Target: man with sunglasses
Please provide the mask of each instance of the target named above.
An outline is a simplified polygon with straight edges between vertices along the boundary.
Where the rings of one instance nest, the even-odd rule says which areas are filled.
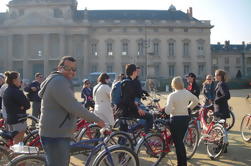
[[[46,160],[48,166],[68,166],[70,159],[69,147],[73,129],[75,128],[76,117],[80,117],[90,122],[96,122],[100,127],[104,127],[104,122],[96,116],[88,111],[87,109],[83,108],[80,102],[78,102],[74,96],[73,86],[71,81],[76,75],[77,68],[76,67],[76,61],[73,57],[68,56],[62,57],[58,65],[56,72],[51,73],[41,85],[41,90],[39,91],[39,95],[42,99],[41,115],[39,125],[39,133],[41,137],[42,146],[45,152]]]

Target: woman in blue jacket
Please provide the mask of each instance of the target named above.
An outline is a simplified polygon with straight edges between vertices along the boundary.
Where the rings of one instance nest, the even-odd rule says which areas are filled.
[[[5,91],[3,97],[4,104],[6,108],[7,116],[7,123],[9,126],[10,130],[14,131],[18,131],[18,133],[14,138],[14,144],[16,144],[22,141],[23,141],[24,134],[27,126],[26,122],[27,121],[22,119],[26,113],[26,112],[30,107],[30,103],[24,94],[20,89],[22,82],[20,78],[20,74],[17,72],[14,71],[10,72],[5,72],[6,80],[7,85],[8,83],[8,87]]]

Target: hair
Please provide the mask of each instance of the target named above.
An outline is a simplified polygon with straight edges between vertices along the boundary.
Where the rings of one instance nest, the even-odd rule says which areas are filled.
[[[64,66],[64,62],[67,60],[72,62],[76,62],[76,61],[73,57],[69,56],[65,56],[61,58],[59,63],[58,66],[59,67],[60,66]]]
[[[171,85],[173,89],[178,90],[184,89],[184,83],[182,77],[178,76],[177,76],[173,78],[171,84]]]
[[[97,80],[98,84],[99,82],[103,84],[107,84],[105,80],[108,79],[109,79],[109,75],[106,73],[101,73],[98,78]]]
[[[42,75],[41,73],[35,73],[35,78],[36,78]]]
[[[213,80],[213,77],[210,73],[208,76],[207,74],[205,81],[203,83],[203,85],[209,84],[208,83],[207,77],[211,77]]]
[[[221,69],[218,69],[214,72],[221,77],[221,81],[223,82],[227,82],[228,78],[227,79],[227,75],[225,71]]]
[[[3,74],[5,74],[5,82],[9,85],[13,85],[13,80],[18,78],[20,74],[18,72],[14,71],[7,71]]]
[[[135,64],[127,64],[125,68],[126,72],[127,77],[128,76],[131,76],[132,75],[135,70],[136,72],[136,68],[137,69]]]

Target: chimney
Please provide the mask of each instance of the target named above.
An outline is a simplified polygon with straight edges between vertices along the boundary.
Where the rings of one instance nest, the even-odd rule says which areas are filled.
[[[220,45],[222,43],[218,42],[217,41],[217,45]]]
[[[242,45],[245,45],[245,41],[242,41]]]
[[[192,7],[189,7],[187,10],[187,15],[190,15],[188,16],[193,17],[193,14]]]

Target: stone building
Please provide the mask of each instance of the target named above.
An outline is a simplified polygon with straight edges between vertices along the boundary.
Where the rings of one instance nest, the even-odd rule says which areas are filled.
[[[212,70],[214,71],[217,69],[222,69],[226,71],[230,77],[231,78],[236,78],[238,72],[241,73],[241,77],[251,76],[251,44],[245,44],[244,42],[241,44],[230,44],[230,41],[225,41],[225,44],[219,44],[221,43],[211,45],[212,59]]]
[[[188,9],[187,14],[177,9],[172,5],[166,10],[77,10],[77,0],[13,0],[8,3],[9,10],[5,13],[0,13],[0,72],[7,70],[16,70],[20,72],[24,78],[32,78],[34,73],[40,72],[46,75],[50,72],[55,69],[60,57],[68,55],[74,56],[77,60],[78,64],[78,77],[82,79],[91,72],[124,72],[125,63],[136,63],[143,70],[141,78],[168,78],[177,75],[182,75],[193,72],[202,77],[211,71],[211,66],[210,31],[213,26],[207,21],[198,20],[192,16],[192,8]]]

